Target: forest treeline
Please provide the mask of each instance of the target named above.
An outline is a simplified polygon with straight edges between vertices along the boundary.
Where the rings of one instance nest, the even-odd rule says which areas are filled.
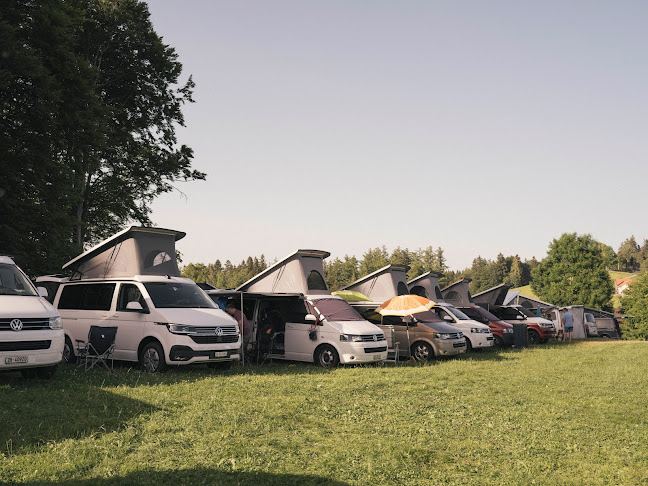
[[[466,277],[472,279],[471,292],[476,293],[504,282],[509,283],[515,287],[529,284],[532,270],[539,263],[534,259],[522,261],[518,255],[504,257],[501,253],[494,261],[479,257],[475,258],[471,267],[461,271],[454,271],[448,268],[443,249],[430,246],[423,249],[413,250],[399,247],[390,252],[383,246],[367,250],[360,258],[349,256],[330,258],[324,261],[325,278],[332,291],[338,290],[360,278],[369,274],[389,264],[408,265],[410,269],[407,274],[409,280],[429,271],[438,274],[441,286],[445,286],[455,281]],[[197,282],[206,282],[218,288],[235,288],[268,267],[265,256],[249,257],[236,266],[228,260],[224,263],[218,260],[212,264],[191,263],[183,268],[183,275]]]

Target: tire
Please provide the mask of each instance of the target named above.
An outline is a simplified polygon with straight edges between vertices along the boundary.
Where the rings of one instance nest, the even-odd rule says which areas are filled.
[[[326,368],[336,368],[339,364],[339,356],[337,352],[331,345],[325,344],[318,348],[316,354],[315,358],[315,362],[321,367]]]
[[[41,379],[51,379],[54,375],[57,369],[57,365],[52,365],[54,366],[50,366],[41,368],[37,368],[35,371],[36,376]]]
[[[465,337],[466,345],[466,352],[470,352],[474,351],[474,349],[471,343],[469,338],[467,337]]]
[[[536,330],[530,329],[532,330],[528,330],[528,338],[529,344],[531,344],[535,345],[540,343],[541,339],[539,334]]]
[[[416,361],[425,362],[433,360],[435,356],[432,346],[428,343],[421,341],[414,343],[411,348],[411,355]]]
[[[541,345],[542,344],[546,344],[549,340],[548,338],[544,338],[540,340]]]
[[[165,360],[164,352],[162,347],[157,341],[151,341],[144,346],[140,355],[140,363],[142,370],[150,372],[164,372],[167,368],[167,364]]]
[[[74,353],[74,349],[71,341],[69,337],[65,335],[65,341],[64,345],[62,358],[62,362],[74,364],[77,359]]]
[[[495,335],[493,335],[493,348],[502,349],[504,348],[504,343],[503,339],[499,336]]]

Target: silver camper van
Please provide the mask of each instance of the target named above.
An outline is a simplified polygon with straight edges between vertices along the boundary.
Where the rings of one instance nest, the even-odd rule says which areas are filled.
[[[7,370],[21,371],[25,376],[35,375],[39,377],[48,378],[52,376],[62,358],[64,338],[59,312],[43,297],[46,289],[37,289],[9,256],[0,256],[0,371]]]
[[[243,306],[242,310],[251,325],[252,331],[248,352],[253,359],[278,359],[313,362],[323,367],[332,367],[342,364],[381,362],[387,358],[387,341],[383,331],[363,318],[342,299],[331,294],[323,278],[323,259],[331,255],[326,251],[301,249],[290,255],[243,284],[234,291],[208,290],[210,297],[221,304],[228,299],[237,307]]]
[[[59,277],[39,277],[38,282],[52,282],[59,285],[53,303],[60,313],[65,334],[65,358],[74,361],[77,340],[86,340],[91,325],[117,327],[114,358],[118,360],[139,362],[144,370],[153,372],[165,370],[168,365],[203,363],[215,366],[226,366],[240,359],[241,336],[236,321],[217,306],[192,280],[180,277],[175,254],[175,241],[185,236],[185,233],[161,228],[132,227],[117,234],[64,265],[63,269],[73,274],[67,279]]]

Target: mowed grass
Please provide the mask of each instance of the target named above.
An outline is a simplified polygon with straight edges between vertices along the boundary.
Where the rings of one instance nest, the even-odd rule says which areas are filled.
[[[86,372],[67,365],[50,381],[23,380],[19,375],[0,375],[0,483],[33,484],[192,484],[252,485],[485,484],[639,484],[648,482],[648,415],[645,410],[648,393],[648,343],[593,340],[571,344],[555,343],[525,350],[488,351],[425,365],[411,363],[321,370],[312,365],[286,363],[216,372],[201,367],[177,369],[157,376],[121,366],[113,376],[101,371]]]

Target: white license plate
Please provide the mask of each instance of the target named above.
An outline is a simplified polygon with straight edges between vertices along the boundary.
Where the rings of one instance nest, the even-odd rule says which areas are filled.
[[[5,357],[5,364],[26,363],[28,363],[28,357],[26,356],[18,356],[16,357]]]
[[[227,357],[228,354],[227,351],[223,351],[219,352],[214,352],[214,358]]]
[[[382,359],[383,358],[379,355],[374,355],[373,358],[374,361],[377,361]]]

